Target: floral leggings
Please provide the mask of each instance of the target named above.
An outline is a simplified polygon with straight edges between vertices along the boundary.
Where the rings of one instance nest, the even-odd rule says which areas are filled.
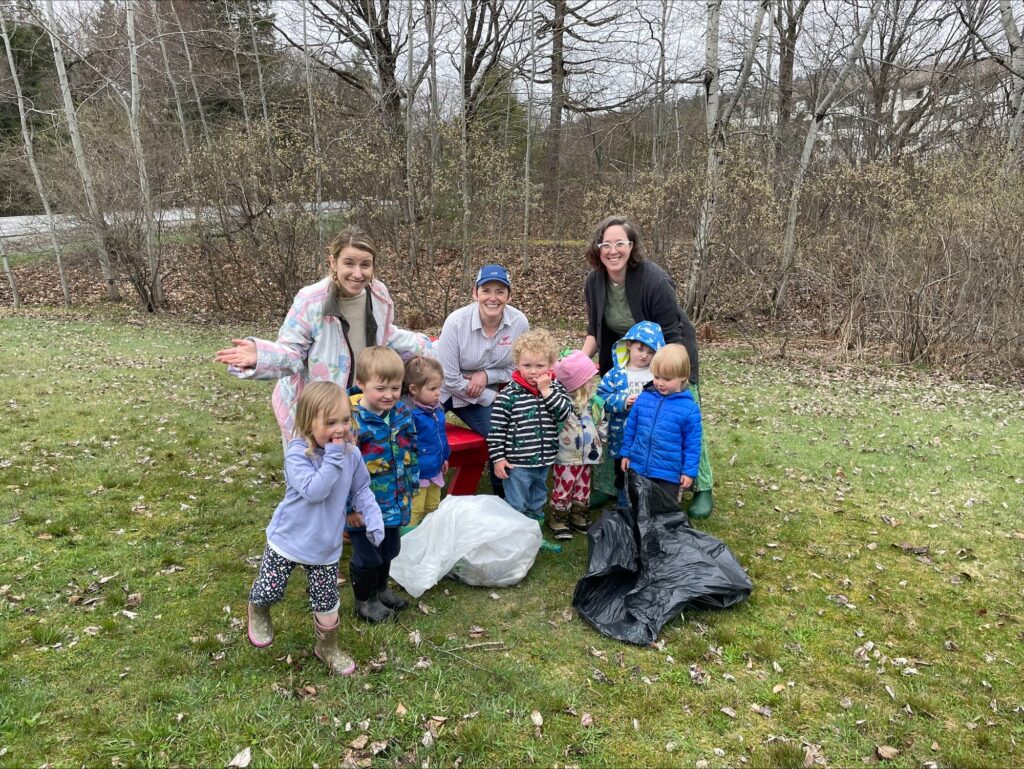
[[[308,585],[307,590],[312,611],[322,613],[331,613],[338,609],[340,602],[338,584],[339,564],[335,562],[331,564],[315,565],[298,564],[283,557],[268,545],[265,549],[258,576],[253,584],[249,599],[251,603],[261,607],[268,607],[282,599],[291,573],[297,565],[302,565],[306,572]]]
[[[551,499],[552,508],[560,512],[568,511],[572,503],[589,505],[591,482],[591,465],[568,465],[554,464],[554,481]]]

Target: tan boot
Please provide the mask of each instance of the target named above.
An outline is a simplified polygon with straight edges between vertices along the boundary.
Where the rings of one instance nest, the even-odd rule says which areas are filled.
[[[586,505],[579,503],[573,503],[569,515],[569,525],[575,530],[581,532],[586,532],[591,525],[590,512]]]
[[[572,533],[569,527],[569,523],[567,511],[560,511],[552,509],[548,525],[554,539],[557,540],[572,540]]]
[[[344,676],[352,674],[356,667],[354,660],[348,655],[340,650],[337,645],[337,635],[341,619],[336,618],[332,626],[326,627],[321,624],[318,618],[314,616],[315,631],[317,640],[314,649],[315,656],[327,665],[332,674]]]
[[[247,631],[248,639],[252,645],[258,648],[264,648],[270,646],[274,639],[274,632],[269,607],[261,607],[249,602],[248,607],[248,626]]]

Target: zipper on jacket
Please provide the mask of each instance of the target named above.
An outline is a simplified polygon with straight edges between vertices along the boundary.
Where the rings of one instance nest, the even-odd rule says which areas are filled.
[[[656,410],[654,418],[652,421],[652,430],[648,438],[648,448],[645,460],[645,470],[650,471],[650,457],[652,448],[653,424],[657,424],[657,418],[661,408],[666,400],[666,396],[661,396],[661,399]]]

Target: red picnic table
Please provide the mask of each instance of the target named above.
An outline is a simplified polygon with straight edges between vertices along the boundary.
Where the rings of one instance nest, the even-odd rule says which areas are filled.
[[[488,459],[488,453],[486,441],[483,437],[465,427],[458,426],[448,422],[445,427],[450,448],[449,467],[454,470],[448,489],[448,495],[476,495],[480,479],[485,465]]]

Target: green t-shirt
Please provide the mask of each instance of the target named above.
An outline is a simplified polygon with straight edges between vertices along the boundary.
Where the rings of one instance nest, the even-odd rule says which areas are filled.
[[[626,333],[635,323],[629,307],[625,292],[625,284],[616,284],[608,279],[607,284],[607,292],[604,321],[608,328],[620,337]]]

